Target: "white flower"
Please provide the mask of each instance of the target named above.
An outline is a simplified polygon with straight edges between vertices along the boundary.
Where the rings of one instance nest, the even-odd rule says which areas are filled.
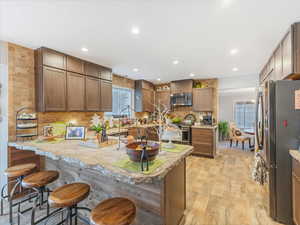
[[[94,116],[93,116],[91,121],[90,121],[92,125],[93,126],[97,126],[102,123],[101,122],[100,116],[98,116],[95,112]]]

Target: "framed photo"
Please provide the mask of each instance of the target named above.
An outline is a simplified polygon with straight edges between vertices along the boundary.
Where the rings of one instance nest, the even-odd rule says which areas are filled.
[[[65,139],[68,140],[80,140],[85,139],[85,134],[86,128],[83,126],[67,126],[66,129],[66,134]]]

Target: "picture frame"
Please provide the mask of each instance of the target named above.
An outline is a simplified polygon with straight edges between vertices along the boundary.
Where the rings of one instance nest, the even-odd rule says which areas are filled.
[[[85,139],[86,129],[86,127],[82,126],[67,126],[66,129],[65,139],[68,140],[81,140]]]

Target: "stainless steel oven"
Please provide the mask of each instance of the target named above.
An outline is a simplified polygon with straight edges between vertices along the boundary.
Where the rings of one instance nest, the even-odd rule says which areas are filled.
[[[182,143],[185,144],[191,144],[191,127],[189,126],[180,126],[180,127],[182,134]]]

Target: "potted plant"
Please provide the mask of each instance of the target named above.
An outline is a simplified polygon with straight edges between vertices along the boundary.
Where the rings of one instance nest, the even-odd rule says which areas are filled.
[[[95,131],[97,140],[98,140],[99,145],[100,144],[102,139],[101,137],[101,133],[103,129],[103,123],[99,116],[96,114],[94,114],[93,118],[92,116],[91,125],[91,130]]]
[[[229,133],[229,123],[226,121],[221,121],[218,123],[219,135],[220,140],[224,140],[226,137],[227,139],[227,137]]]

